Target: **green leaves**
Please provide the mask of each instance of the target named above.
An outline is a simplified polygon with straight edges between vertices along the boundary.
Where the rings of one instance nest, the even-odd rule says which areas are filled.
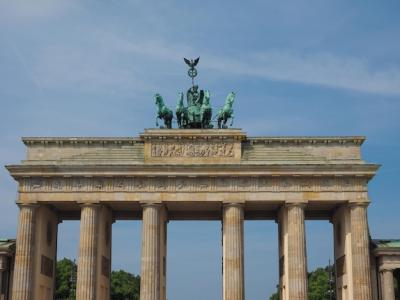
[[[112,271],[111,278],[111,300],[139,300],[140,290],[140,276],[136,276],[130,273],[121,270],[117,271]]]
[[[57,299],[70,300],[75,299],[76,283],[76,277],[77,267],[74,261],[69,259],[65,258],[57,262],[56,269],[56,287],[55,298]]]
[[[57,262],[56,271],[56,286],[55,299],[64,300],[75,300],[76,286],[77,266],[75,262],[69,259],[65,258]],[[140,276],[137,276],[122,270],[111,272],[111,300],[139,300],[140,290]]]
[[[329,274],[329,267],[324,268],[319,268],[308,274],[308,296],[309,300],[331,300],[330,295]],[[332,284],[332,288],[334,289],[334,284]]]
[[[334,292],[335,292],[335,284],[334,280],[330,285],[330,272],[333,280],[335,279],[333,272],[334,270],[334,266],[329,266],[331,267],[319,268],[309,273],[308,274],[308,300],[332,300],[336,299]],[[279,293],[277,292],[270,296],[269,300],[279,300]],[[330,293],[333,293],[332,299],[330,296]]]

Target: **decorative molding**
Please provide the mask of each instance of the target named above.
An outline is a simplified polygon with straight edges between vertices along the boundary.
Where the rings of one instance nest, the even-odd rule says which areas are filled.
[[[175,193],[182,192],[343,192],[341,191],[367,192],[368,177],[355,177],[345,176],[337,177],[333,176],[303,177],[287,177],[283,176],[277,177],[272,176],[248,177],[208,177],[204,176],[200,177],[144,177],[139,177],[28,177],[20,178],[19,191],[23,193],[48,192],[50,193],[81,192],[171,192]]]
[[[173,140],[201,140],[205,141],[216,140],[230,140],[241,141],[246,139],[246,133],[239,129],[233,129],[186,129],[185,130],[179,129],[147,129],[142,133],[140,134],[140,138],[146,141]]]

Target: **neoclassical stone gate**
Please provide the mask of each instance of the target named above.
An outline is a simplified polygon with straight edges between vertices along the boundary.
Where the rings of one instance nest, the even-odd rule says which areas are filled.
[[[360,152],[364,137],[248,137],[240,129],[184,129],[147,129],[137,138],[24,138],[28,157],[18,165],[6,166],[19,185],[18,203],[20,210],[13,287],[13,299],[52,299],[54,291],[55,266],[57,243],[57,226],[62,220],[80,219],[80,237],[77,286],[77,299],[109,299],[111,260],[111,229],[113,221],[121,219],[143,219],[141,262],[141,300],[166,300],[166,265],[167,221],[195,219],[221,220],[223,225],[223,300],[240,300],[244,298],[243,221],[252,219],[277,221],[279,230],[279,258],[281,300],[307,299],[307,259],[304,221],[308,219],[326,220],[333,223],[338,299],[372,299],[367,207],[369,203],[367,184],[379,167],[362,160]]]

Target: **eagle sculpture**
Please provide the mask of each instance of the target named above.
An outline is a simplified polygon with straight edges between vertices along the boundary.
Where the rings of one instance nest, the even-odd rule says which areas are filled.
[[[192,60],[194,59],[189,59],[191,60],[184,58],[185,63],[191,68],[193,68],[198,64],[200,57],[197,57],[199,58]]]

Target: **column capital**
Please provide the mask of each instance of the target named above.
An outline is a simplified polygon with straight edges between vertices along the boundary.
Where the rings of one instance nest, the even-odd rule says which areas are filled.
[[[34,202],[30,203],[17,203],[17,205],[20,209],[23,208],[38,208],[40,205],[38,203]]]
[[[386,266],[380,266],[379,269],[379,273],[383,273],[388,272],[393,273],[395,268],[393,266],[393,268]]]
[[[78,202],[78,204],[81,208],[84,207],[99,207],[101,206],[100,202]]]
[[[357,202],[350,202],[348,203],[348,207],[352,208],[357,207],[362,207],[367,208],[369,206],[370,202],[363,202],[359,201]]]
[[[161,208],[165,205],[163,203],[159,202],[140,202],[141,207],[143,208],[148,207],[152,207]]]
[[[223,207],[238,207],[242,208],[244,207],[244,203],[240,202],[224,202],[223,205]]]
[[[293,207],[298,207],[305,208],[307,206],[307,202],[285,202],[284,207],[290,208]]]

